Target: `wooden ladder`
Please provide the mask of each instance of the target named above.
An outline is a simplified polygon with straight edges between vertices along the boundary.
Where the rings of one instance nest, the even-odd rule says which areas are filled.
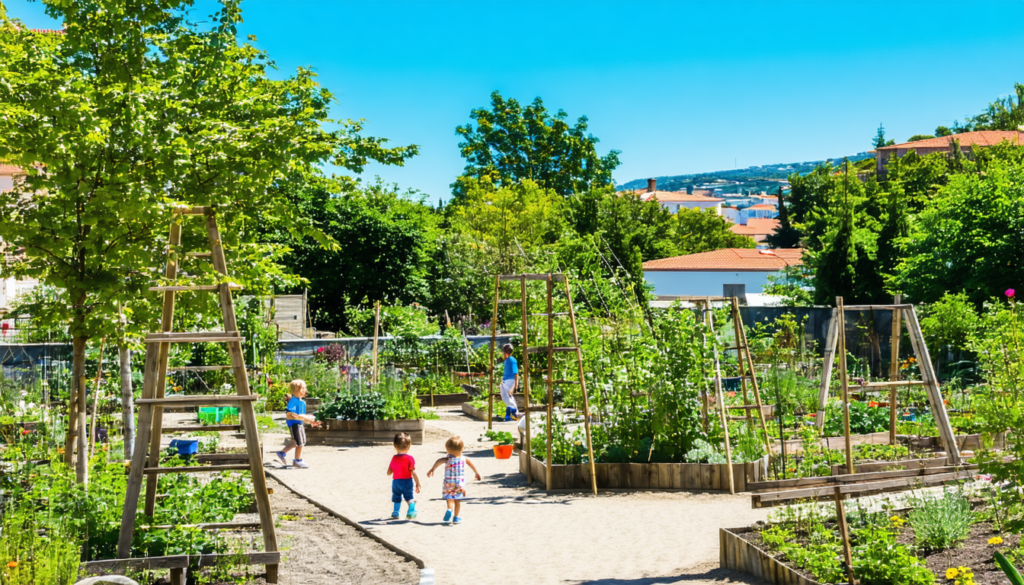
[[[522,274],[500,275],[495,277],[495,294],[490,351],[491,369],[489,379],[488,408],[488,425],[490,429],[493,418],[493,401],[500,393],[494,393],[494,370],[498,315],[498,306],[503,305],[519,305],[522,322],[522,350],[523,362],[522,373],[526,435],[524,448],[529,462],[532,456],[530,442],[530,412],[546,410],[547,418],[546,432],[547,441],[545,489],[552,490],[552,457],[554,394],[554,385],[579,385],[582,393],[584,420],[592,489],[593,493],[597,493],[596,470],[592,447],[589,402],[584,376],[582,356],[572,299],[567,277],[563,274],[548,273],[544,274]],[[529,403],[529,362],[531,354],[545,354],[547,358],[547,407],[531,407]],[[578,380],[554,380],[554,357],[555,353],[573,353],[576,357]],[[527,281],[540,281],[546,283],[546,312],[532,314],[528,312]],[[547,317],[547,345],[529,348],[529,317]],[[572,331],[572,346],[554,346],[554,321],[555,317],[569,317]],[[555,282],[562,282],[568,303],[568,311],[555,313],[553,303],[553,292]],[[520,285],[520,299],[500,299],[502,281],[518,281]],[[526,471],[528,484],[533,482],[531,465],[527,465]]]
[[[146,357],[142,398],[135,403],[139,406],[138,425],[134,454],[131,463],[118,545],[118,559],[129,559],[139,500],[144,478],[146,486],[144,514],[153,516],[159,475],[167,473],[185,473],[250,470],[266,553],[258,556],[266,565],[267,582],[277,583],[279,557],[275,528],[263,464],[253,404],[258,397],[250,392],[242,349],[243,340],[238,330],[231,294],[239,286],[226,282],[214,285],[152,286],[149,290],[164,293],[160,332],[146,336]],[[171,467],[160,467],[163,408],[168,407],[238,405],[241,425],[219,425],[207,427],[212,430],[242,430],[245,435],[248,464]],[[170,343],[218,342],[226,344],[230,356],[236,390],[236,395],[165,396]],[[187,291],[218,291],[224,326],[224,331],[192,332],[172,332],[176,293]],[[204,216],[211,252],[187,255],[211,260],[217,273],[224,277],[228,275],[224,251],[216,220],[216,210],[212,207],[176,208],[170,231],[165,278],[172,281],[178,277],[177,250],[181,243],[182,222],[186,216]]]
[[[852,450],[849,425],[849,383],[846,360],[845,325],[845,312],[868,310],[892,311],[892,328],[890,380],[858,384],[853,387],[865,390],[888,388],[890,393],[889,401],[890,415],[890,444],[896,445],[896,393],[898,388],[916,385],[924,386],[930,406],[951,464],[958,466],[962,464],[959,448],[953,432],[926,344],[913,305],[900,303],[901,297],[897,294],[892,305],[852,305],[844,306],[842,297],[837,297],[837,306],[833,311],[826,342],[822,379],[818,398],[817,428],[822,431],[825,421],[825,406],[828,400],[833,365],[838,353],[840,370],[840,385],[842,393],[847,466],[848,473],[853,473]],[[905,323],[920,370],[922,380],[898,381],[898,356],[901,331],[901,321]]]

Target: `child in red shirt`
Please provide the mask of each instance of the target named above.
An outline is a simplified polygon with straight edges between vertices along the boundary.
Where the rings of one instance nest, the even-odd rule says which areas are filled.
[[[411,438],[406,432],[396,433],[394,440],[394,446],[397,453],[391,460],[387,474],[393,477],[392,486],[392,500],[394,504],[394,508],[391,519],[399,519],[401,504],[403,497],[408,503],[408,510],[407,519],[413,519],[417,517],[413,490],[415,480],[415,492],[420,493],[420,481],[415,471],[415,459],[408,454],[411,444]]]

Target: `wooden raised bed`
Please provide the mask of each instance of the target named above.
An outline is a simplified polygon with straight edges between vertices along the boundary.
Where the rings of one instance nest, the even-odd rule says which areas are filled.
[[[808,579],[787,565],[777,560],[769,554],[741,537],[740,534],[749,531],[745,528],[732,529],[722,528],[720,532],[720,567],[749,574],[774,585],[821,585],[816,581]]]
[[[358,443],[370,443],[391,444],[396,433],[405,432],[409,434],[414,445],[422,445],[424,439],[425,419],[350,421],[334,419],[324,420],[322,428],[316,429],[306,426],[306,433],[308,444],[315,445],[336,445]]]
[[[915,437],[907,435],[897,435],[897,441],[901,444],[908,444],[914,448],[942,450],[943,446],[939,437]],[[888,431],[868,434],[851,435],[851,446],[870,444],[878,444],[885,445],[890,444]],[[978,434],[970,435],[956,435],[957,444],[960,450],[976,450],[982,447],[982,435]],[[845,450],[845,438],[841,437],[823,437],[819,439],[820,446],[825,449]],[[800,454],[803,450],[802,441],[797,439],[793,439],[785,441],[786,454]],[[994,448],[1004,448],[1004,434],[1001,433],[994,438]],[[781,453],[780,444],[777,440],[771,443],[772,453]]]
[[[461,407],[463,412],[473,418],[479,420],[483,421],[487,421],[487,414],[486,409],[478,409],[474,407],[468,402],[464,402]]]
[[[599,489],[686,490],[717,491],[729,492],[727,464],[675,463],[596,463],[595,467],[597,475],[597,485]],[[552,467],[552,489],[591,490],[590,470],[589,465],[582,464],[568,465],[557,464]],[[762,460],[753,462],[733,464],[733,469],[736,493],[746,491],[747,481],[760,481],[763,474]],[[524,450],[519,453],[520,473],[526,473],[527,465],[531,465],[534,483],[543,486],[546,476],[546,463],[536,458],[528,458]]]
[[[186,569],[225,564],[246,564],[253,565],[262,564],[267,565],[267,583],[277,583],[277,567],[280,562],[280,553],[275,551],[258,553],[181,555],[93,561],[80,564],[80,570],[87,575],[100,575],[123,574],[129,571],[141,571],[170,570],[170,585],[186,585]]]
[[[431,394],[417,395],[417,397],[420,402],[421,406],[427,407],[432,406],[454,406],[462,404],[469,400],[469,394],[464,392],[463,393],[445,394],[433,394],[433,405],[431,402]]]

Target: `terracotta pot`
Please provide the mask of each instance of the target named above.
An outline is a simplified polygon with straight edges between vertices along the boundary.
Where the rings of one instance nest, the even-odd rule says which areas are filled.
[[[513,451],[513,445],[495,445],[493,448],[495,458],[500,459],[510,459]]]

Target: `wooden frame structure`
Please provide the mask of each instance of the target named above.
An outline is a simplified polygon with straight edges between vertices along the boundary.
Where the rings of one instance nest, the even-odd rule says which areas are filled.
[[[158,475],[168,473],[215,472],[229,470],[250,470],[266,554],[267,582],[276,583],[278,576],[278,546],[264,469],[253,404],[258,397],[250,391],[241,344],[244,340],[239,334],[230,290],[240,288],[226,281],[216,285],[187,285],[153,286],[150,290],[164,293],[160,333],[147,334],[143,398],[135,402],[139,411],[135,448],[128,479],[117,553],[119,559],[129,559],[139,499],[144,477],[146,485],[145,514],[152,516],[155,507]],[[244,464],[167,467],[160,467],[160,442],[163,431],[163,407],[238,405],[241,425],[218,425],[218,429],[232,428],[244,430],[248,463]],[[170,343],[218,342],[226,343],[231,362],[236,389],[236,395],[165,396]],[[176,208],[171,226],[165,277],[172,282],[177,276],[182,224],[186,216],[203,216],[205,220],[210,252],[186,254],[186,257],[211,260],[215,271],[225,279],[228,275],[226,260],[216,219],[216,209],[212,207]],[[218,295],[225,331],[189,332],[173,332],[175,293],[186,291],[216,291]]]
[[[849,392],[850,388],[846,362],[845,311],[877,310],[893,311],[890,381],[861,383],[853,387],[862,390],[889,388],[890,428],[890,444],[896,445],[896,393],[898,388],[916,385],[924,385],[930,406],[951,464],[961,465],[960,451],[946,411],[936,375],[933,369],[928,350],[913,305],[900,303],[902,297],[896,296],[892,305],[843,305],[843,297],[837,297],[837,306],[833,311],[826,342],[822,379],[818,398],[817,428],[822,431],[825,420],[825,406],[828,400],[833,366],[837,352],[840,369],[840,380],[843,403],[845,444],[848,473],[853,473],[852,449],[849,421]],[[920,370],[922,380],[898,381],[898,357],[901,322],[905,324]]]
[[[492,427],[494,398],[501,395],[494,392],[494,370],[498,314],[498,306],[503,305],[518,305],[521,313],[522,325],[522,347],[523,365],[520,370],[524,400],[525,432],[524,449],[529,459],[532,455],[530,443],[531,435],[530,412],[546,411],[548,421],[546,426],[547,442],[545,487],[552,490],[552,426],[554,406],[554,385],[579,385],[582,393],[585,430],[593,493],[597,494],[597,482],[591,435],[589,402],[584,375],[582,356],[572,299],[567,277],[563,274],[549,273],[544,274],[521,274],[499,275],[495,277],[495,296],[492,323],[492,338],[490,346],[490,365],[488,403],[488,428]],[[529,401],[529,362],[531,354],[547,354],[547,407],[531,407]],[[575,353],[579,380],[554,380],[554,353]],[[546,312],[530,314],[528,306],[527,285],[531,281],[546,282]],[[547,317],[547,345],[529,348],[529,319],[531,317]],[[572,333],[572,346],[554,346],[554,318],[569,316]],[[568,305],[568,311],[555,313],[553,304],[554,282],[563,283]],[[518,281],[520,285],[520,299],[500,299],[502,281]],[[532,483],[532,469],[527,466],[527,482]]]
[[[711,302],[729,303],[733,323],[736,346],[723,349],[737,351],[737,358],[743,402],[743,406],[729,406],[725,404],[720,364],[717,345],[713,344],[715,369],[714,388],[720,422],[723,429],[723,440],[729,475],[730,493],[735,493],[735,482],[732,472],[731,450],[727,421],[744,420],[750,424],[754,421],[750,411],[756,408],[767,452],[771,453],[771,442],[767,430],[763,405],[751,355],[740,315],[738,299],[734,297],[698,296],[662,296],[655,297],[659,301],[676,301],[693,303],[701,310],[704,321],[710,331],[714,332],[714,321]],[[708,398],[706,390],[702,387],[702,413],[706,431],[708,423]],[[737,410],[745,412],[743,416],[729,416],[727,410]],[[751,405],[748,393],[748,380],[753,393],[755,404]]]

